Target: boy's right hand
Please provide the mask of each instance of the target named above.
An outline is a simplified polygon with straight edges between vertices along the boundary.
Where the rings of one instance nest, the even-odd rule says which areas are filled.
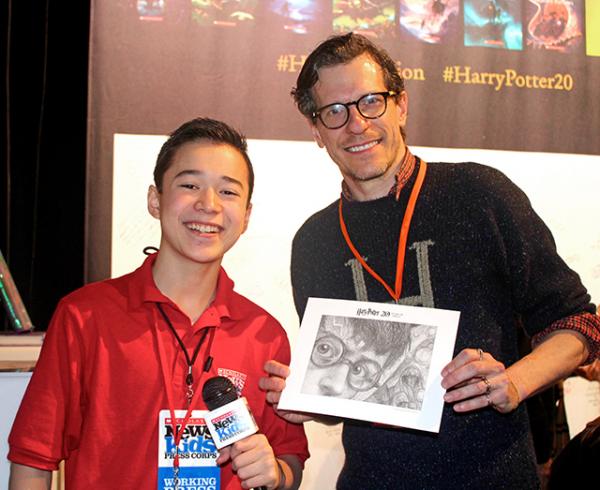
[[[262,390],[266,392],[266,400],[273,405],[278,415],[289,422],[298,424],[313,420],[313,417],[303,413],[278,410],[277,406],[279,402],[281,394],[286,385],[286,379],[290,373],[289,367],[281,363],[274,360],[270,360],[265,364],[264,369],[269,376],[263,377],[259,380],[259,385]]]

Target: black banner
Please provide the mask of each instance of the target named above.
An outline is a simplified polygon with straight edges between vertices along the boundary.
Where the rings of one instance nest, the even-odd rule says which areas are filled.
[[[600,154],[600,56],[591,42],[586,44],[586,29],[600,29],[600,19],[590,10],[586,19],[585,1],[447,0],[347,1],[217,0],[143,1],[131,2],[96,2],[94,19],[98,21],[92,52],[92,107],[101,107],[110,132],[165,134],[185,120],[198,115],[210,115],[236,125],[251,138],[298,140],[311,137],[288,95],[304,59],[319,42],[335,32],[362,32],[390,51],[406,81],[410,111],[408,127],[409,142],[414,145]]]

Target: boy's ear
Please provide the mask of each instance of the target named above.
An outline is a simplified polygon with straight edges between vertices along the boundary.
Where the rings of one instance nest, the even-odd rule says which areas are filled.
[[[160,219],[160,194],[158,190],[154,185],[150,185],[148,189],[147,200],[147,206],[149,214],[156,219]]]
[[[250,217],[252,208],[252,203],[249,203],[246,210],[244,220],[244,224],[242,232],[243,233],[247,230]]]

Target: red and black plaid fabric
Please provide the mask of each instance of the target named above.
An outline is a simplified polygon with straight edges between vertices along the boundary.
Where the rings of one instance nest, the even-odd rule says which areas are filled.
[[[591,363],[596,359],[600,358],[600,316],[587,312],[582,312],[556,321],[539,333],[534,336],[531,343],[534,347],[541,343],[548,334],[558,330],[572,330],[580,333],[588,340],[589,356],[584,364]]]

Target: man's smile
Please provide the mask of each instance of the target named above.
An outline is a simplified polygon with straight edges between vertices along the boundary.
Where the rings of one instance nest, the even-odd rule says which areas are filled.
[[[356,153],[364,151],[372,148],[381,143],[382,139],[378,139],[369,142],[358,145],[349,146],[345,148],[345,150],[351,153]]]

